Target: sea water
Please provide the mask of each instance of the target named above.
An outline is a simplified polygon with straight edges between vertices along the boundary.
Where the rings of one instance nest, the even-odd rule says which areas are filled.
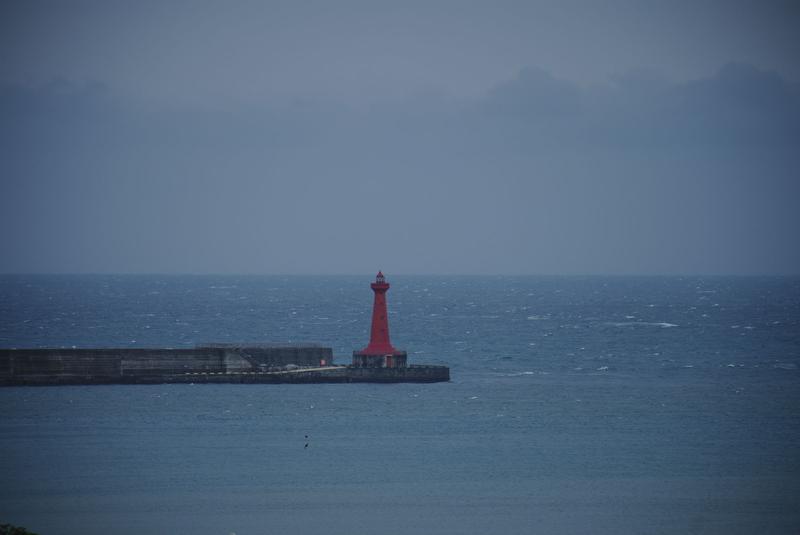
[[[0,393],[0,522],[21,525],[45,535],[90,534],[434,534],[800,533],[800,278],[645,277],[458,277],[396,276],[388,295],[392,343],[408,351],[410,362],[450,365],[452,382],[433,384],[249,385],[176,385],[1,388]],[[333,347],[339,363],[367,343],[372,299],[368,277],[186,276],[1,276],[0,281],[0,347],[187,347],[206,342],[319,342]]]

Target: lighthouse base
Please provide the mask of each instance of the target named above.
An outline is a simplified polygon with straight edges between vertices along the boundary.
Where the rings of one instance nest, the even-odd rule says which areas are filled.
[[[392,353],[384,355],[368,355],[357,351],[353,353],[352,366],[362,368],[407,368],[407,353],[404,351],[396,351]]]

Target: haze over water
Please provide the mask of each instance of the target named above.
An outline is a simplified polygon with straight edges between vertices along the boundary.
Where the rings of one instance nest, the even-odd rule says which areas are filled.
[[[240,534],[267,533],[307,534],[658,533],[795,533],[800,523],[799,423],[796,408],[800,399],[800,282],[797,278],[671,277],[397,277],[388,295],[393,344],[408,350],[411,362],[451,365],[452,382],[427,385],[172,385],[1,389],[0,448],[0,518],[45,534],[154,533]],[[371,299],[367,277],[101,276],[5,276],[0,279],[0,343],[3,347],[186,346],[209,341],[317,341],[333,347],[340,363],[367,342]]]
[[[800,10],[795,2],[742,0],[640,2],[627,0],[370,2],[355,0],[321,2],[178,0],[126,2],[83,0],[76,5],[36,0],[6,0],[0,10],[0,273],[147,273],[356,274],[384,269],[391,274],[800,274],[800,249],[797,245],[800,151]]]

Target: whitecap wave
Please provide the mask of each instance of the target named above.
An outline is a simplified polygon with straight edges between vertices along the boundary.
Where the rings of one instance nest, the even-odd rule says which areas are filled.
[[[671,323],[665,322],[648,322],[636,321],[634,322],[607,322],[607,325],[611,325],[617,327],[640,326],[655,326],[665,328],[678,327],[679,325]]]

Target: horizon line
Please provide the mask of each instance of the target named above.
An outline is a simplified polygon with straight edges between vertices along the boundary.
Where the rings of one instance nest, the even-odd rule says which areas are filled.
[[[388,271],[389,276],[414,277],[424,276],[433,277],[610,277],[738,277],[742,278],[771,277],[780,277],[785,278],[800,277],[800,273],[780,272],[741,273],[733,272],[695,272],[661,273],[612,272],[556,273],[545,272],[541,273],[507,272],[485,273],[452,273],[394,272]],[[301,273],[269,272],[163,272],[156,271],[126,272],[100,271],[96,272],[88,271],[64,272],[32,271],[30,272],[0,272],[0,277],[23,276],[163,276],[167,277],[178,276],[190,276],[194,277],[213,276],[226,277],[230,276],[249,277],[374,277],[374,274],[349,272],[316,273],[306,272]]]

